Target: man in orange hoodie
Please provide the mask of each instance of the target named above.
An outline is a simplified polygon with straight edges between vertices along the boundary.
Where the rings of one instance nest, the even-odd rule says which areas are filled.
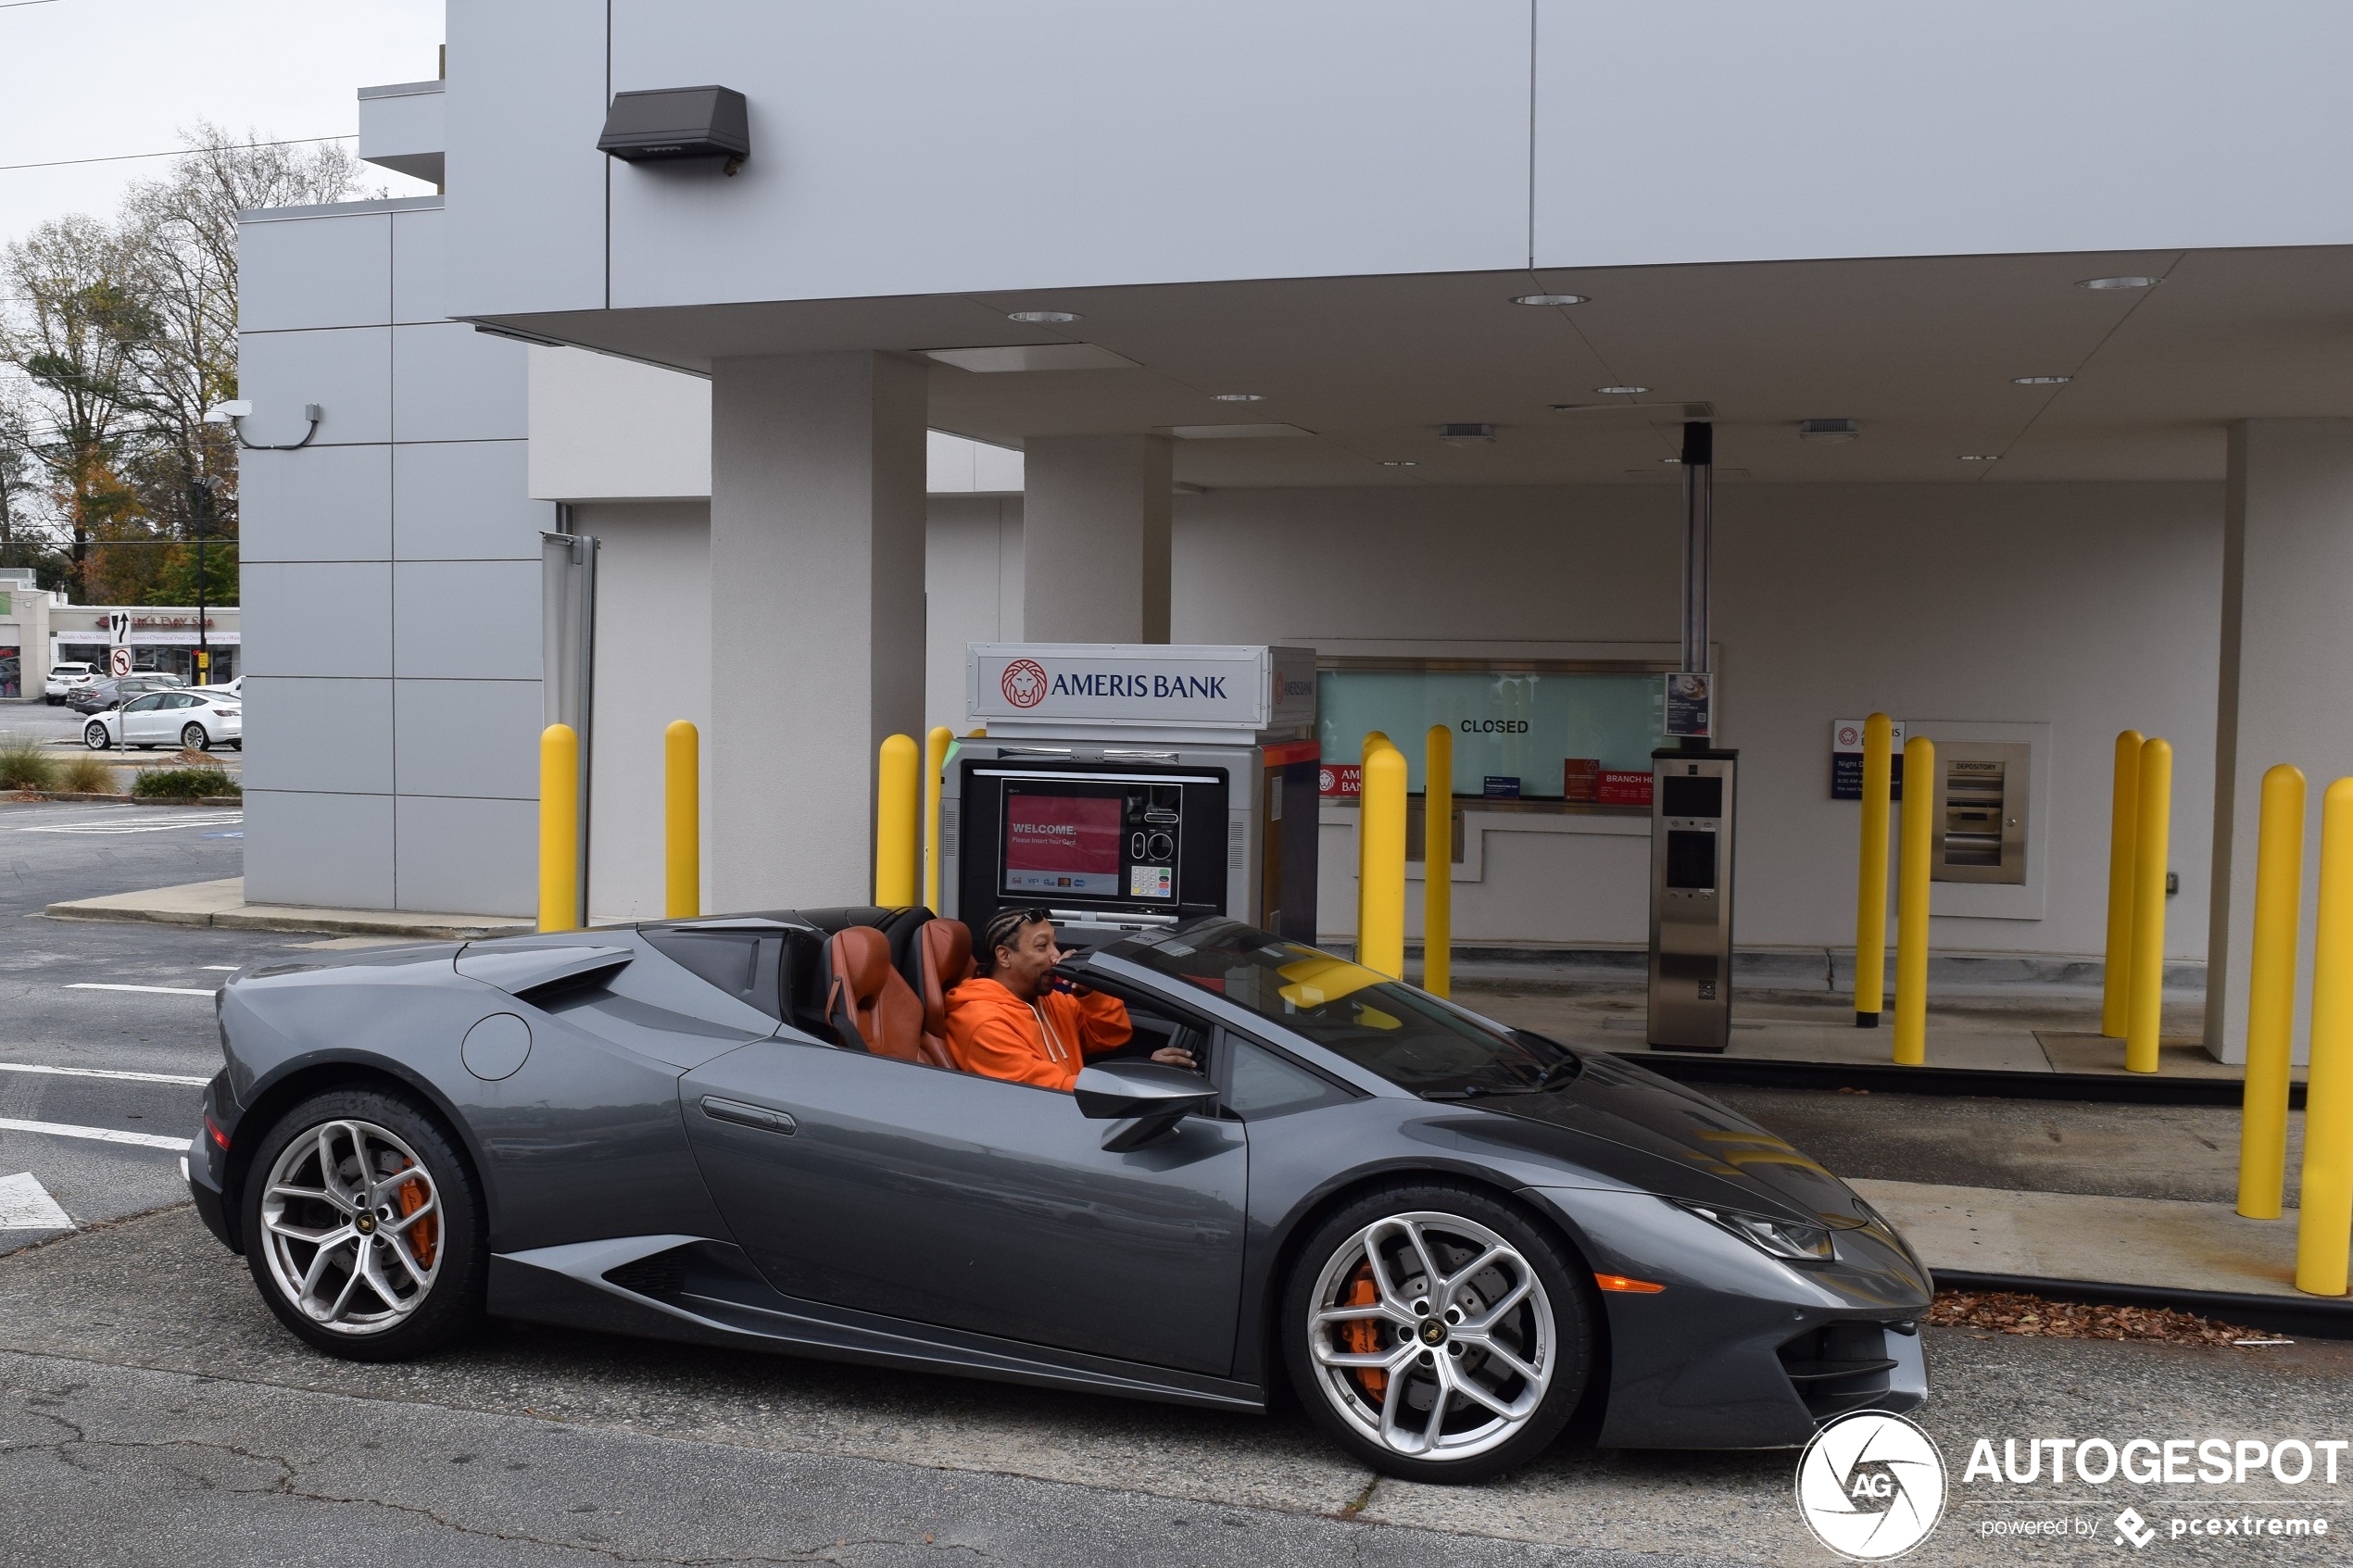
[[[946,998],[949,1048],[958,1066],[969,1073],[1069,1092],[1086,1057],[1115,1048],[1130,1040],[1132,1032],[1126,1006],[1115,997],[1088,990],[1057,986],[1051,971],[1063,957],[1047,910],[1007,907],[991,919],[975,946],[977,974],[956,987]],[[1189,1052],[1169,1046],[1152,1054],[1154,1060],[1188,1069],[1196,1065]]]

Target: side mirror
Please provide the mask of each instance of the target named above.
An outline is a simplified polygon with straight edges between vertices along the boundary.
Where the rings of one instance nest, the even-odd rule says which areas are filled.
[[[1169,1134],[1184,1116],[1212,1110],[1218,1102],[1217,1091],[1197,1073],[1159,1063],[1121,1060],[1083,1067],[1073,1088],[1080,1113],[1089,1119],[1128,1122],[1128,1125],[1114,1128],[1101,1145],[1109,1152],[1124,1152],[1148,1145]]]

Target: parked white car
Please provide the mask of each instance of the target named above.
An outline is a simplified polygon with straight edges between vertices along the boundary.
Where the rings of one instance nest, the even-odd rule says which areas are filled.
[[[68,661],[51,665],[44,685],[44,697],[47,704],[54,706],[63,703],[72,690],[90,684],[98,678],[96,669],[88,663]]]
[[[205,692],[225,696],[233,699],[241,700],[242,676],[228,682],[216,684],[208,684],[199,689]]]
[[[93,715],[82,731],[85,746],[95,751],[117,746],[146,748],[173,745],[200,752],[223,744],[242,751],[242,704],[207,688],[149,692],[120,707]]]

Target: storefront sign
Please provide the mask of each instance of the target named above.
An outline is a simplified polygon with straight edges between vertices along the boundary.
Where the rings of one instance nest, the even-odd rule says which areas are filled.
[[[1308,726],[1314,722],[1315,685],[1313,650],[1253,646],[975,644],[968,645],[968,712],[975,721],[1071,721],[1141,725],[1210,726],[1257,732]]]
[[[1362,764],[1346,764],[1327,762],[1320,766],[1318,775],[1318,792],[1320,798],[1354,799],[1362,796]]]
[[[1664,734],[1669,738],[1709,738],[1712,734],[1712,675],[1705,672],[1680,671],[1666,675]]]
[[[1599,775],[1595,800],[1600,804],[1649,807],[1652,803],[1653,775],[1648,771],[1603,771]]]
[[[1831,799],[1860,801],[1863,797],[1865,720],[1843,719],[1832,721]],[[1891,800],[1902,800],[1902,750],[1906,737],[1905,721],[1892,721]]]

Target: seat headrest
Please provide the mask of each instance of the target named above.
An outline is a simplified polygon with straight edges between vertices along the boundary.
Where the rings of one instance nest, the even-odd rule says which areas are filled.
[[[836,934],[829,945],[834,972],[860,999],[871,999],[882,991],[890,972],[889,943],[884,933],[871,926],[849,926]]]
[[[920,940],[927,976],[936,975],[943,989],[951,989],[970,977],[974,967],[971,931],[960,921],[935,918],[923,928]]]

